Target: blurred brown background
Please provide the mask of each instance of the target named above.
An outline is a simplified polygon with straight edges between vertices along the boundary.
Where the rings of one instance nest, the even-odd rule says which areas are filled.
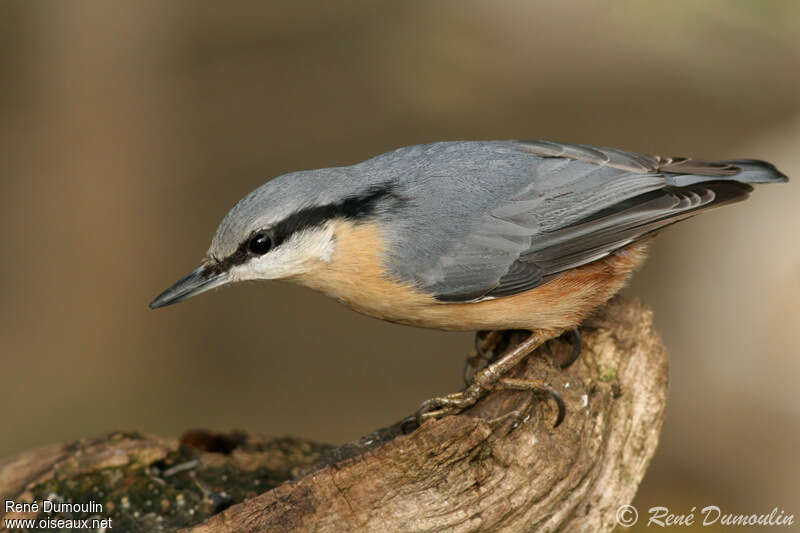
[[[795,180],[788,185],[760,188],[748,202],[705,215],[665,231],[629,292],[650,304],[671,355],[671,398],[660,448],[637,498],[637,506],[668,505],[678,513],[713,503],[730,512],[768,512],[775,506],[800,516],[800,393],[796,385],[800,376],[800,211],[800,3],[752,2],[424,2],[104,2],[0,2],[0,207],[4,256],[0,266],[0,458],[36,446],[125,427],[174,436],[191,427],[242,428],[273,434],[295,434],[335,443],[353,439],[412,411],[422,399],[457,388],[471,335],[418,330],[364,318],[313,292],[276,282],[235,286],[155,313],[146,308],[153,296],[197,265],[220,218],[240,197],[270,177],[294,170],[353,163],[399,146],[451,139],[545,138],[620,147],[638,151],[709,158],[756,157],[771,160]]]

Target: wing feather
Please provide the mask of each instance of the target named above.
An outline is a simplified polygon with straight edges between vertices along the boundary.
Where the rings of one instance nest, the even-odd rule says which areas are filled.
[[[514,144],[518,150],[542,159],[528,185],[512,197],[490,211],[463,240],[442,256],[437,263],[440,273],[433,291],[439,300],[447,302],[475,301],[511,295],[534,288],[562,272],[597,260],[666,226],[709,208],[745,198],[753,188],[732,178],[742,170],[732,162],[712,162],[682,158],[668,158],[630,153],[613,149],[539,141],[525,141]]]
[[[741,169],[731,162],[714,162],[691,158],[655,156],[622,151],[617,149],[565,143],[557,143],[549,141],[523,141],[518,144],[520,150],[542,157],[553,157],[584,161],[597,165],[607,166],[635,173],[653,173],[664,172],[682,174],[694,174],[704,176],[729,176],[737,174]]]

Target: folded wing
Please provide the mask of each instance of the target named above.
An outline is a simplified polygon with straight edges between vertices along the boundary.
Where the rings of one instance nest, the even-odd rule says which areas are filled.
[[[712,162],[690,159],[641,155],[613,149],[534,141],[516,143],[516,149],[542,160],[528,186],[483,217],[467,236],[437,260],[436,283],[426,288],[443,302],[461,302],[508,296],[534,288],[562,272],[595,261],[666,226],[710,208],[745,199],[752,188],[749,184],[786,180],[771,164],[750,160]]]

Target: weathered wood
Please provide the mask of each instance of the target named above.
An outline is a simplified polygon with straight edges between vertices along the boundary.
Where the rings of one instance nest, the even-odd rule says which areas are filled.
[[[559,370],[541,350],[513,372],[515,377],[547,381],[563,396],[568,414],[560,427],[553,428],[557,408],[552,400],[526,392],[494,391],[465,413],[427,422],[418,428],[408,419],[339,449],[296,439],[268,439],[244,433],[222,435],[199,431],[185,434],[182,441],[122,433],[28,452],[0,464],[0,496],[22,502],[54,495],[72,502],[97,501],[104,504],[104,515],[117,519],[113,531],[173,531],[182,527],[191,533],[267,531],[606,531],[614,528],[617,508],[633,498],[657,445],[667,396],[667,355],[652,325],[652,314],[640,304],[614,299],[581,329],[584,345],[580,359],[567,370]],[[552,357],[563,356],[571,347],[557,340],[549,346]]]

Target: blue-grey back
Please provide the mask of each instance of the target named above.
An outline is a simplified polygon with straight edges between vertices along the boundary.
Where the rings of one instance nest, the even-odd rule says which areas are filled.
[[[744,160],[716,162],[642,155],[613,149],[537,141],[438,142],[408,147],[383,154],[353,166],[296,172],[272,180],[243,198],[226,216],[213,239],[210,254],[221,257],[234,252],[247,231],[270,226],[295,213],[321,206],[339,206],[329,212],[342,212],[353,199],[369,198],[370,217],[380,224],[385,242],[385,265],[390,274],[446,301],[465,301],[511,294],[532,288],[562,271],[594,261],[662,227],[710,207],[746,198],[751,183],[785,181],[785,177],[766,162]]]
[[[462,301],[510,294],[531,288],[560,272],[596,260],[657,229],[704,208],[745,197],[751,188],[743,183],[786,179],[772,167],[761,162],[739,161],[740,167],[694,160],[658,158],[614,150],[540,142],[499,141],[439,143],[403,148],[354,166],[357,174],[379,182],[389,181],[398,184],[398,193],[409,201],[401,210],[387,210],[383,215],[388,252],[387,267],[391,273],[446,301]],[[701,187],[697,183],[715,183]]]

